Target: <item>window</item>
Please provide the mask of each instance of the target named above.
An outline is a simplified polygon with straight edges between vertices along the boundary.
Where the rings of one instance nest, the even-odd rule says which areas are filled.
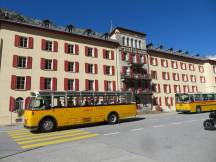
[[[16,89],[24,89],[25,87],[25,77],[23,77],[17,76],[16,79]]]
[[[171,61],[171,65],[173,69],[177,69],[178,68],[177,63],[177,61]]]
[[[200,76],[200,81],[201,83],[205,83],[205,77],[204,76]]]
[[[74,90],[74,80],[72,79],[68,79],[68,84],[67,82],[68,86],[68,90]]]
[[[18,59],[18,67],[21,68],[25,68],[26,66],[26,57],[19,56]]]
[[[193,64],[189,64],[189,70],[194,71],[195,69]]]
[[[94,81],[93,80],[89,80],[88,82],[89,86],[88,84],[89,90],[94,90]]]
[[[216,73],[216,66],[213,66],[213,72]]]
[[[52,60],[46,59],[45,60],[45,69],[48,70],[52,70]]]
[[[88,64],[89,73],[94,73],[93,64]]]
[[[150,64],[154,66],[157,66],[158,62],[157,63],[157,58],[151,57],[150,58]]]
[[[52,49],[53,43],[54,42],[49,41],[45,41],[45,50],[50,51],[52,51],[53,47]]]
[[[151,71],[151,75],[152,79],[157,79],[157,71]]]
[[[161,66],[164,67],[168,67],[168,61],[163,59],[161,59]]]
[[[27,42],[28,42],[28,38],[24,37],[20,37],[20,45],[18,46],[26,48],[28,47]]]
[[[197,90],[197,86],[192,86],[192,92],[199,92]]]
[[[165,84],[163,85],[164,89],[164,93],[171,93],[171,89],[170,85]]]
[[[106,59],[110,59],[110,51],[106,50],[105,53],[105,57]]]
[[[68,53],[73,54],[74,54],[74,45],[70,44],[68,44]]]
[[[135,48],[137,48],[137,40],[135,40]]]
[[[189,92],[189,87],[187,85],[183,85],[183,91],[185,92]]]
[[[203,73],[204,71],[204,67],[203,66],[199,66],[199,72]]]
[[[122,44],[124,47],[125,43],[125,37],[122,37]]]
[[[169,72],[162,72],[162,78],[165,80],[169,80]]]
[[[51,88],[51,78],[45,78],[44,80],[45,86],[44,84],[44,89],[50,90]]]
[[[133,39],[131,39],[131,47],[133,47]]]
[[[196,76],[194,75],[189,76],[191,77],[191,82],[196,82]]]
[[[87,52],[87,56],[93,57],[93,48],[88,48]]]
[[[188,76],[186,74],[182,74],[182,81],[187,82],[188,80]]]
[[[74,72],[74,62],[68,62],[68,71],[73,72]]]
[[[107,81],[107,91],[112,91],[112,82],[111,81]]]
[[[179,81],[179,74],[175,73],[173,73],[173,80],[175,81]]]
[[[181,63],[183,62],[180,63],[181,67],[182,70],[186,70],[186,63]]]
[[[139,47],[141,50],[141,41],[139,39]]]
[[[129,38],[127,38],[127,46],[129,46]]]
[[[111,66],[106,66],[106,74],[111,75],[112,71],[111,73]]]
[[[176,93],[180,93],[181,92],[180,89],[180,85],[174,85],[174,92]]]

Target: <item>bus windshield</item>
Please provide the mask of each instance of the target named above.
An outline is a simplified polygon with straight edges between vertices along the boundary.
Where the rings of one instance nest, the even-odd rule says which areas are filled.
[[[189,103],[190,102],[190,98],[189,94],[184,94],[186,93],[182,94],[176,94],[176,103]]]
[[[49,109],[51,106],[51,99],[50,97],[46,97],[42,96],[44,97],[40,96],[36,96],[38,97],[32,97],[31,100],[29,107],[29,108],[34,110],[41,109],[39,110],[44,109]]]

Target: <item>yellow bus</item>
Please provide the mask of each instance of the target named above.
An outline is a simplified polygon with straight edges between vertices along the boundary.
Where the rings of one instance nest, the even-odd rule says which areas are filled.
[[[28,108],[24,113],[24,127],[31,129],[37,129],[41,131],[48,132],[53,131],[57,128],[65,126],[79,125],[82,124],[101,122],[107,122],[111,124],[115,124],[119,122],[119,120],[125,118],[135,116],[137,115],[137,109],[136,104],[134,101],[134,96],[129,92],[93,92],[85,91],[83,92],[67,91],[57,92],[42,91],[38,92],[31,92],[31,99]]]
[[[175,95],[175,99],[176,103],[175,104],[177,113],[178,112],[182,112],[186,113],[187,112],[194,112],[199,113],[207,111],[215,111],[216,109],[216,94],[214,93],[178,93],[176,94]]]

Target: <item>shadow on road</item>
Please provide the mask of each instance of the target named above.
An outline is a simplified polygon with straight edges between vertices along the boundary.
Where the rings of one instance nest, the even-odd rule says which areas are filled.
[[[105,125],[103,126],[109,125],[105,122],[101,122],[99,123],[94,123],[86,124],[78,125],[63,127],[57,129],[56,132],[68,130],[73,129],[78,129],[82,128],[95,127],[101,126]],[[130,122],[134,122],[146,119],[143,117],[132,117],[134,118],[121,119],[119,123],[120,124]],[[47,133],[45,132],[41,132],[37,130],[31,130],[31,133],[36,134],[43,133]]]

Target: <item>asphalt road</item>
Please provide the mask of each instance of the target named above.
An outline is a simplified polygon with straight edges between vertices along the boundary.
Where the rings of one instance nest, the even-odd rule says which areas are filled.
[[[163,114],[145,115],[125,120],[119,124],[115,125],[105,125],[101,124],[85,127],[80,127],[67,130],[63,130],[50,134],[40,134],[32,135],[19,127],[9,127],[0,128],[0,161],[5,162],[11,161],[22,162],[56,162],[60,161],[69,162],[127,162],[131,161],[150,162],[216,162],[216,131],[207,131],[203,129],[203,120],[207,118],[209,113],[195,114],[188,114],[164,113]]]

